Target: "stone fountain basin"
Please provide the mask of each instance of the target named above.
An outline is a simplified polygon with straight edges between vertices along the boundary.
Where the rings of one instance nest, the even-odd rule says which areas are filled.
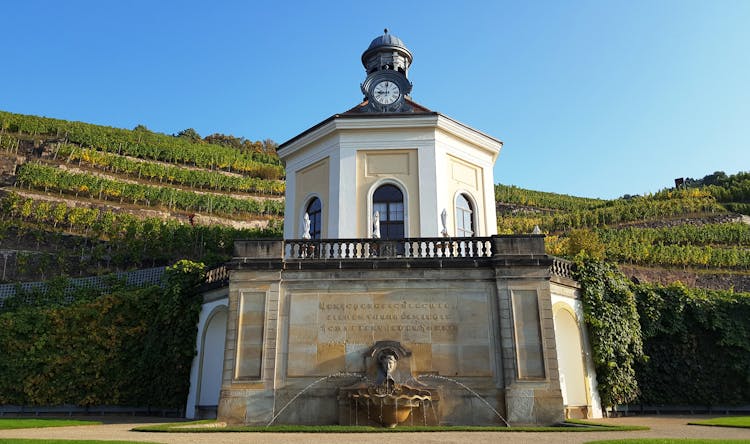
[[[392,395],[374,396],[365,395],[361,397],[354,397],[358,402],[375,413],[374,415],[381,424],[386,427],[391,428],[395,427],[399,424],[404,422],[408,419],[414,408],[418,408],[422,401],[429,400],[429,397],[390,396]]]
[[[378,394],[370,390],[351,393],[349,397],[370,411],[375,412],[375,419],[385,427],[393,428],[407,420],[412,412],[414,408],[419,408],[426,401],[432,401],[431,395],[424,395],[409,393]]]

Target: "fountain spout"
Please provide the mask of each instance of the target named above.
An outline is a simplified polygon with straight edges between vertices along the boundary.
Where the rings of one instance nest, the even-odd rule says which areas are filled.
[[[412,425],[434,425],[439,423],[436,407],[436,403],[439,399],[438,390],[424,385],[416,380],[411,373],[409,363],[411,353],[395,341],[378,341],[365,355],[365,361],[369,376],[366,381],[340,389],[339,395],[340,405],[340,423],[359,425],[374,423],[387,427],[395,427],[409,419]]]

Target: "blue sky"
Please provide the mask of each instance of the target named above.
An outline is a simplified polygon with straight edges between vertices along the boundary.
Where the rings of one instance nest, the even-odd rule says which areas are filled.
[[[733,173],[750,169],[750,0],[516,1],[401,1],[397,2],[311,1],[52,1],[27,0],[6,2],[1,9],[0,109],[126,128],[144,124],[152,130],[171,134],[192,126],[203,136],[217,132],[259,140],[284,141],[333,114],[347,110],[363,97],[358,86],[366,77],[359,56],[385,26],[404,41],[415,56],[410,74],[413,100],[506,142],[493,172],[496,182],[544,191],[603,198],[652,192],[671,185],[676,177],[699,177],[717,170]]]

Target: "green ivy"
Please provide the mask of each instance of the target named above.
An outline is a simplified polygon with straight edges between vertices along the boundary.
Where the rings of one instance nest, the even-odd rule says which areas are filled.
[[[613,264],[591,260],[584,260],[579,257],[577,268],[577,277],[582,287],[582,298],[585,321],[589,332],[600,397],[604,407],[628,403],[636,399],[639,394],[639,389],[635,368],[636,362],[644,358],[641,331],[635,298],[627,280]]]
[[[0,404],[31,405],[112,405],[180,408],[184,406],[188,391],[190,365],[195,353],[196,328],[201,300],[195,286],[202,280],[203,265],[181,261],[168,268],[164,285],[136,289],[120,288],[106,294],[80,294],[71,303],[51,296],[44,300],[32,298],[28,304],[10,304],[0,316]]]
[[[750,399],[750,294],[692,288],[677,283],[667,286],[643,284],[633,286],[636,293],[644,340],[644,350],[652,359],[638,364],[637,374],[642,393],[639,401],[645,404],[681,404],[706,405],[746,404]]]
[[[750,294],[692,288],[676,283],[667,286],[632,283],[612,264],[579,257],[577,263],[577,278],[581,284],[585,321],[589,332],[600,395],[604,406],[637,402],[650,405],[695,405],[708,406],[750,403]]]

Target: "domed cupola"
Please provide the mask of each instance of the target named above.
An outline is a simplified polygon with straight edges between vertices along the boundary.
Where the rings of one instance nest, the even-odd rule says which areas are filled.
[[[374,39],[362,55],[362,62],[368,75],[380,70],[392,70],[400,72],[408,77],[408,69],[412,61],[413,57],[411,53],[402,40],[388,32],[386,28],[383,35]]]
[[[362,112],[395,113],[410,112],[414,110],[405,99],[409,98],[412,86],[407,77],[408,71],[412,61],[412,54],[399,38],[391,34],[385,29],[383,35],[374,39],[362,55],[361,59],[367,73],[367,79],[360,85],[368,104],[362,108]]]

